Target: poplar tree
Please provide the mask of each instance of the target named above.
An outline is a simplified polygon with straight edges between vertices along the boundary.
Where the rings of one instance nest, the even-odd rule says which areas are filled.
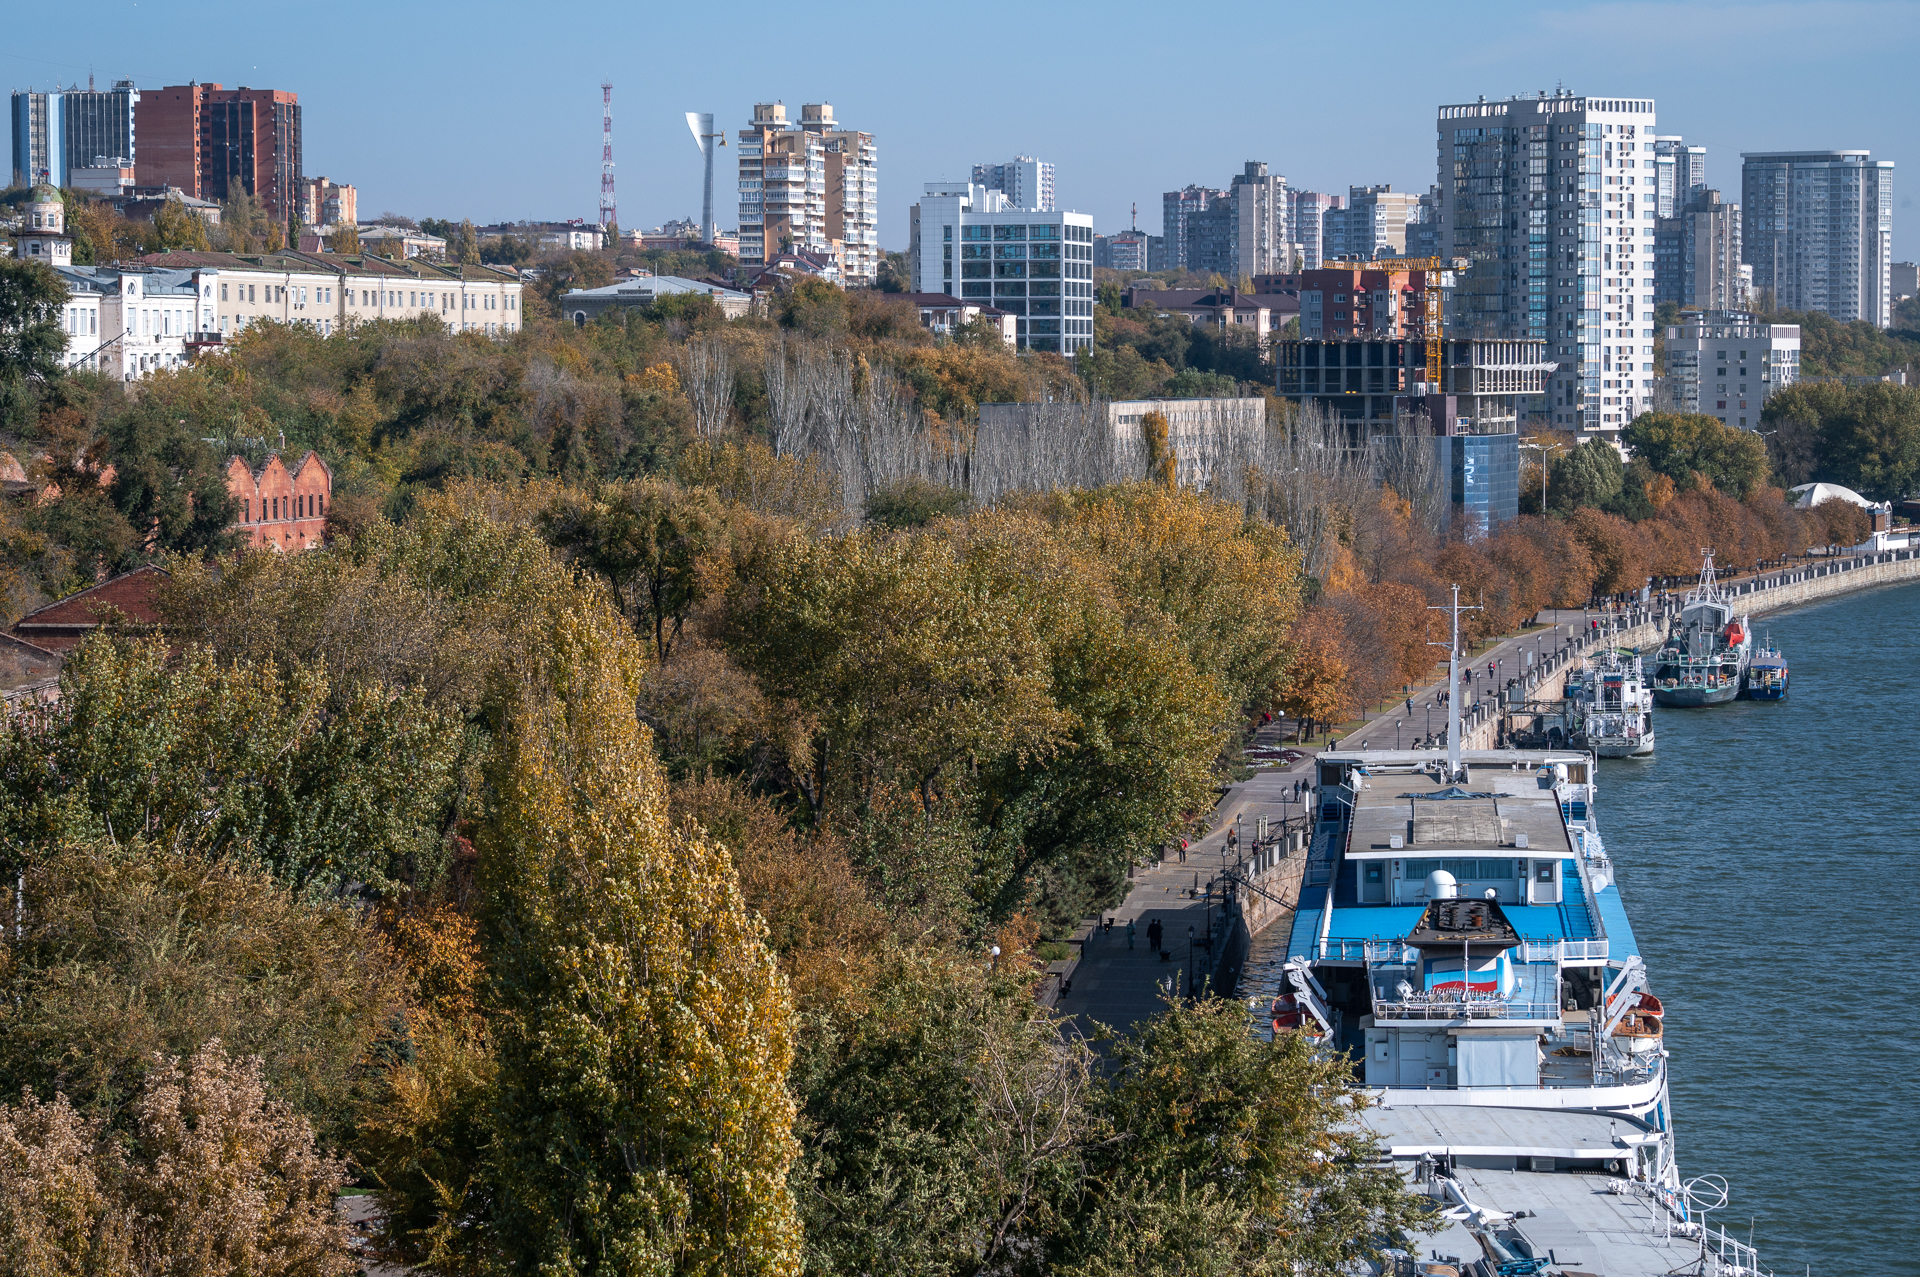
[[[494,989],[499,1068],[493,1132],[494,1244],[509,1270],[540,1273],[785,1274],[799,1271],[799,1226],[786,1175],[795,1154],[794,1107],[784,1084],[793,1058],[793,1015],[788,992],[741,893],[728,851],[698,833],[670,827],[665,783],[635,708],[643,661],[639,641],[603,597],[556,610],[550,636],[509,687],[491,780],[496,808],[482,836],[485,938]]]

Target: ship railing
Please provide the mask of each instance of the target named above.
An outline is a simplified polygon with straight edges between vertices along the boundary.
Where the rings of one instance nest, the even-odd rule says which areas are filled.
[[[1609,956],[1609,941],[1603,940],[1561,940],[1550,942],[1523,942],[1521,949],[1521,960],[1526,963],[1558,963],[1603,960]]]
[[[1364,960],[1370,965],[1408,965],[1421,960],[1421,951],[1398,940],[1380,941],[1364,941]]]
[[[1405,1000],[1373,999],[1376,1020],[1441,1020],[1445,1021],[1483,1019],[1497,1020],[1555,1021],[1561,1014],[1558,1004],[1552,1000],[1536,1001],[1495,997],[1424,997],[1417,994]]]

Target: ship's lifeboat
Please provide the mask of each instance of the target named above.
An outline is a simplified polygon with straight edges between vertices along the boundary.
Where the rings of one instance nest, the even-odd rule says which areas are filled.
[[[1652,1054],[1662,1048],[1664,1007],[1655,995],[1644,991],[1633,995],[1636,999],[1635,1008],[1626,1015],[1614,1031],[1615,1042],[1630,1055]]]
[[[1283,993],[1274,999],[1271,1010],[1273,1029],[1276,1035],[1302,1028],[1311,1036],[1321,1036],[1321,1030],[1318,1022],[1293,993]]]
[[[1729,623],[1726,630],[1726,641],[1729,647],[1736,647],[1744,641],[1744,631],[1739,622],[1736,620]]]

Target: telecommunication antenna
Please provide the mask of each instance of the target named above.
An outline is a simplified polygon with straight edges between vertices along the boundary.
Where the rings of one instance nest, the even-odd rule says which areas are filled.
[[[1459,587],[1456,583],[1452,588],[1453,600],[1450,605],[1431,606],[1426,610],[1439,610],[1451,612],[1451,639],[1446,645],[1449,649],[1447,759],[1448,778],[1451,783],[1465,780],[1461,765],[1460,753],[1461,737],[1460,714],[1460,635],[1459,630],[1460,614],[1465,611],[1482,610],[1479,606],[1462,606],[1459,602]],[[1430,641],[1428,645],[1439,646],[1443,644]]]
[[[599,222],[603,230],[617,225],[617,215],[612,138],[611,92],[613,87],[610,81],[603,81],[603,146],[601,188],[599,204]]]

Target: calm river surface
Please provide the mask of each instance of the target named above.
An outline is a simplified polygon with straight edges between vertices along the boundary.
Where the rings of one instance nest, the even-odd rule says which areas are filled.
[[[1754,630],[1773,637],[1788,658],[1793,679],[1788,701],[1656,712],[1657,756],[1650,761],[1603,761],[1598,820],[1656,990],[1666,1004],[1674,1123],[1682,1175],[1721,1174],[1732,1183],[1732,1202],[1714,1220],[1744,1234],[1750,1218],[1763,1263],[1779,1274],[1912,1274],[1920,1270],[1913,1234],[1920,1139],[1920,1068],[1915,1067],[1913,1013],[1920,982],[1920,904],[1907,896],[1920,864],[1920,773],[1903,749],[1920,730],[1920,667],[1913,644],[1920,627],[1920,584],[1862,592],[1762,618]]]

